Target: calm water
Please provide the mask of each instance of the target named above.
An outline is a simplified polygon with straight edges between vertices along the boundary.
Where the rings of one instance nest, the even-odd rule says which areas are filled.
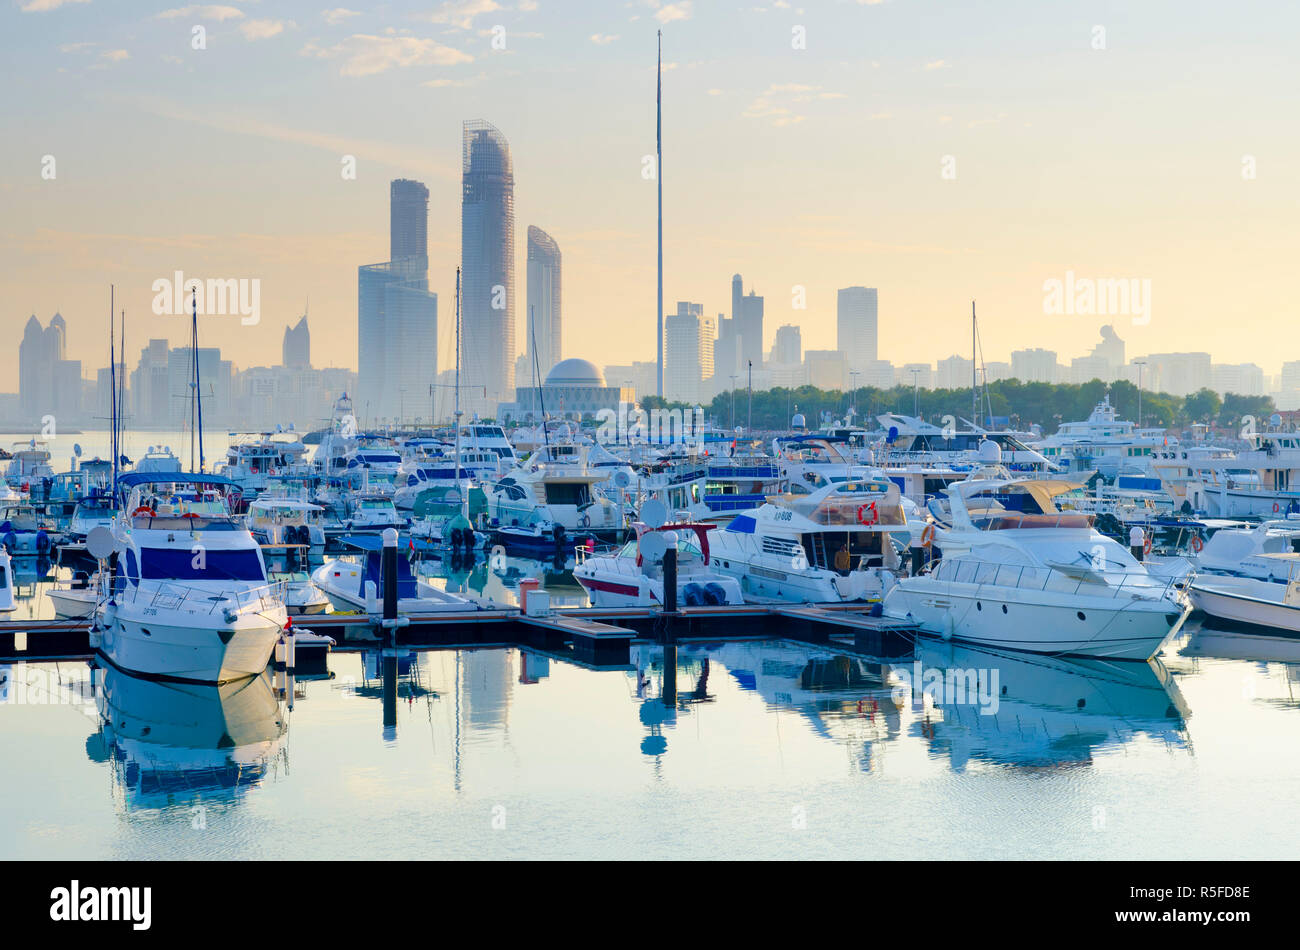
[[[974,670],[986,690],[996,681],[997,706],[947,694],[908,698],[888,686],[915,669],[907,659],[887,665],[787,642],[682,643],[667,666],[662,646],[635,646],[632,668],[596,671],[514,648],[420,652],[403,664],[395,729],[384,729],[381,684],[373,654],[335,652],[332,678],[298,682],[292,711],[271,692],[270,678],[220,690],[163,686],[74,663],[10,665],[0,711],[0,756],[9,770],[0,792],[0,856],[27,858],[332,858],[769,857],[932,858],[1295,857],[1293,806],[1300,762],[1293,752],[1300,735],[1300,645],[1194,630],[1151,666],[1002,656],[929,642],[917,649],[922,668]]]

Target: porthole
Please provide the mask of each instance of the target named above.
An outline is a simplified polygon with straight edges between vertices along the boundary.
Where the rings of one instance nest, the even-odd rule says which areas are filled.
[[[1003,604],[1001,608],[1003,613],[1006,614],[1008,613],[1008,608],[1006,604]]]
[[[977,603],[977,609],[978,611],[982,611],[982,603],[978,602]]]
[[[1081,611],[1077,611],[1077,616],[1080,621],[1086,620],[1085,613]]]

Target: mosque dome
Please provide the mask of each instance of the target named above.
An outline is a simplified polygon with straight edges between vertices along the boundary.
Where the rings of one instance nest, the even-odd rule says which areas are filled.
[[[569,358],[557,363],[547,375],[544,384],[548,387],[576,387],[603,388],[606,384],[602,372],[590,361],[577,358]]]

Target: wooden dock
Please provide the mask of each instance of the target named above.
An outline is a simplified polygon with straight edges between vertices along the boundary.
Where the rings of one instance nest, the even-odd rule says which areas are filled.
[[[919,630],[914,623],[870,616],[868,604],[826,605],[767,604],[761,605],[683,607],[672,614],[657,607],[598,608],[594,607],[558,607],[542,615],[526,616],[515,606],[503,606],[479,610],[406,615],[404,625],[392,631],[397,645],[407,647],[532,646],[548,650],[569,650],[575,659],[598,666],[627,664],[630,646],[635,640],[662,642],[687,640],[781,639],[845,648],[851,636],[854,651],[885,658],[909,654]],[[0,659],[59,659],[90,656],[89,623],[84,620],[0,620]],[[292,625],[334,636],[342,650],[382,645],[385,635],[378,616],[357,613],[294,616]]]

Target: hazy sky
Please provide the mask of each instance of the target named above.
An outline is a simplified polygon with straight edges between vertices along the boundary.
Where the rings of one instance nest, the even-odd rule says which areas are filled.
[[[439,293],[443,366],[453,357],[451,297],[458,260],[461,120],[483,117],[509,138],[516,172],[517,294],[525,294],[525,229],[535,223],[563,249],[564,352],[602,364],[654,358],[656,190],[641,161],[654,150],[655,29],[663,27],[665,48],[665,301],[696,300],[710,313],[729,312],[732,273],[766,297],[766,346],[781,323],[801,324],[805,348],[835,347],[835,289],[859,283],[880,288],[880,356],[899,364],[969,353],[969,300],[977,299],[986,359],[1006,360],[1014,348],[1048,346],[1067,362],[1091,348],[1103,323],[1115,323],[1129,354],[1206,349],[1220,362],[1258,362],[1268,373],[1300,355],[1294,289],[1300,160],[1298,8],[1277,3],[822,1],[808,4],[641,0],[462,0],[329,9],[324,2],[240,2],[183,6],[145,0],[0,0],[5,95],[0,96],[0,330],[15,343],[27,316],[63,312],[86,372],[105,363],[109,283],[127,311],[132,365],[147,337],[185,338],[184,319],[152,315],[152,281],[173,275],[261,279],[261,324],[242,327],[236,317],[206,317],[200,334],[242,367],[279,362],[282,331],[309,299],[315,364],[356,366],[356,266],[388,259],[388,180],[411,176],[428,184],[431,287]],[[1044,281],[1076,277],[1150,279],[1151,317],[1044,314]],[[1,390],[16,391],[17,346],[0,349]],[[356,180],[340,175],[343,155],[356,156]],[[206,29],[206,49],[191,48],[194,26]],[[807,309],[793,309],[794,287],[805,287]],[[44,156],[54,156],[55,178],[42,178]]]

